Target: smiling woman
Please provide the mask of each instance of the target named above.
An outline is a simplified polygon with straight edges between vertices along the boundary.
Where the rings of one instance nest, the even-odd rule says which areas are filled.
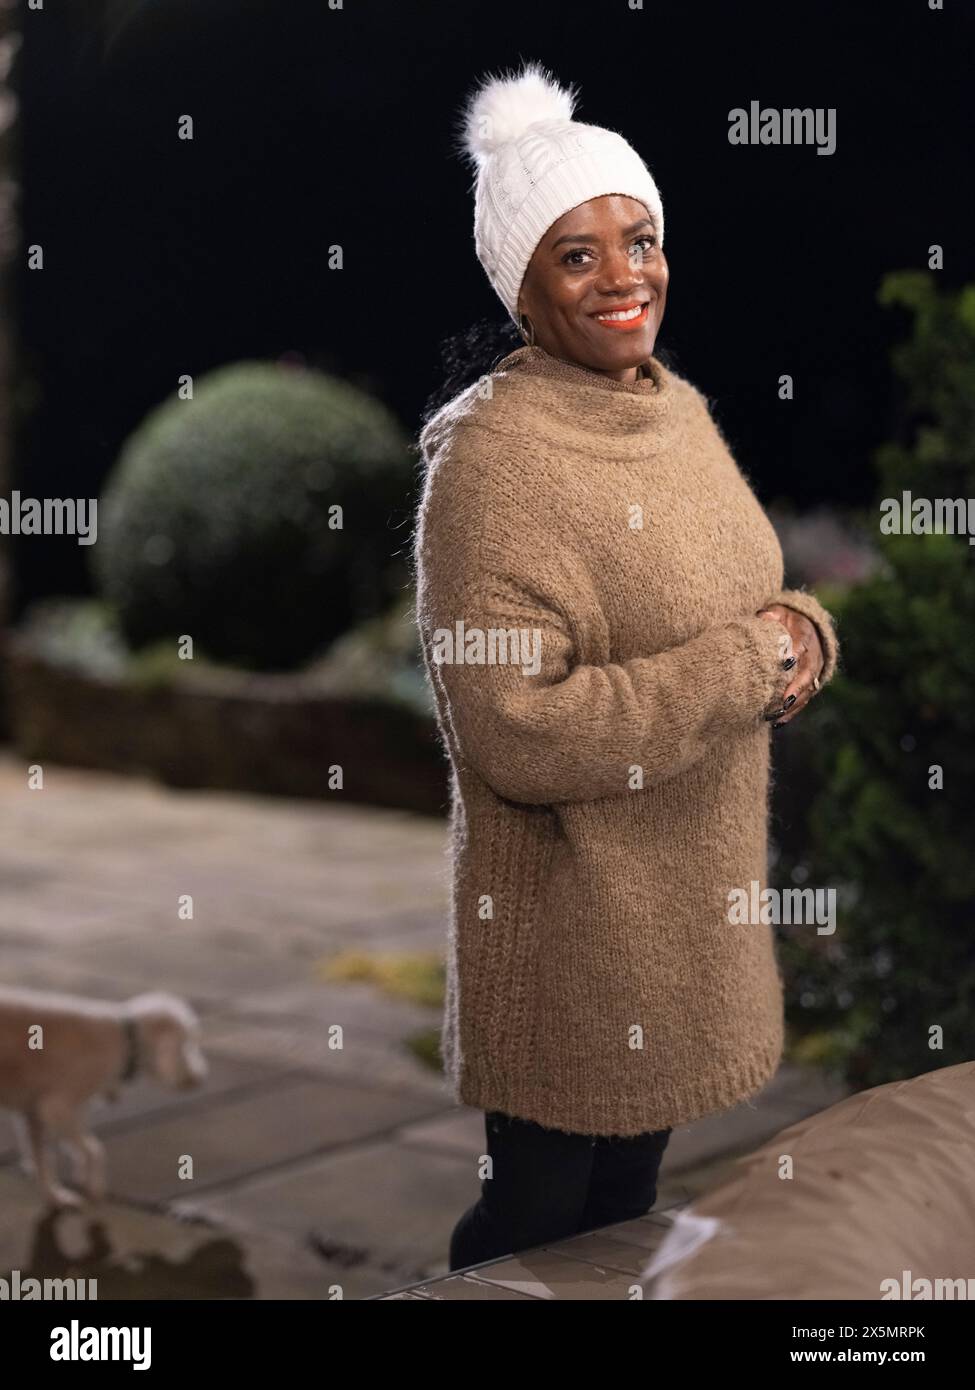
[[[572,121],[573,96],[532,63],[517,77],[487,81],[467,106],[467,151],[478,167],[474,238],[479,259],[526,342],[428,419],[418,439],[427,469],[416,534],[417,616],[426,668],[451,769],[452,882],[442,1054],[456,1100],[482,1109],[493,1174],[452,1233],[452,1269],[644,1214],[655,1202],[657,1171],[672,1129],[756,1094],[778,1066],[783,1044],[783,1002],[771,926],[728,922],[728,891],[736,884],[765,881],[770,720],[791,719],[835,670],[838,648],[829,616],[811,595],[783,590],[783,558],[775,532],[711,418],[704,395],[654,355],[668,288],[661,198],[643,161],[619,134]],[[529,667],[446,656],[439,633],[517,629],[533,634],[539,660]]]

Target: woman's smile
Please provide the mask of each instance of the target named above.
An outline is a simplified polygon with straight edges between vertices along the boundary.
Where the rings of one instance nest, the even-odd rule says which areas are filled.
[[[630,332],[645,327],[649,316],[649,300],[618,307],[612,310],[603,310],[591,316],[599,325],[613,331]]]

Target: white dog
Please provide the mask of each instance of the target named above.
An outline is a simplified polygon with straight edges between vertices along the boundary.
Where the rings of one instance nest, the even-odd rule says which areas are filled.
[[[60,1184],[48,1145],[53,1138],[66,1143],[74,1161],[76,1178],[91,1201],[99,1201],[106,1192],[105,1154],[102,1144],[87,1127],[87,1104],[98,1092],[117,1099],[119,1085],[140,1075],[147,1075],[167,1086],[182,1089],[200,1085],[209,1071],[199,1044],[199,1022],[193,1010],[181,998],[165,993],[145,993],[120,1004],[19,988],[0,988],[0,1107],[13,1111],[25,1171],[35,1173],[47,1198],[56,1206],[81,1206],[81,1196]]]

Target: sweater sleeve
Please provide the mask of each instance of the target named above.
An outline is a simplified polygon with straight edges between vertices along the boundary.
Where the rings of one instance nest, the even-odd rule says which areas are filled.
[[[579,637],[599,616],[586,569],[566,559],[539,520],[539,513],[496,516],[493,482],[472,507],[457,511],[456,500],[463,487],[426,491],[418,532],[417,615],[425,662],[454,751],[503,799],[531,804],[584,801],[629,793],[635,766],[641,769],[644,786],[677,775],[697,763],[714,743],[760,727],[765,709],[789,681],[781,665],[786,634],[781,626],[748,613],[716,625],[681,645],[618,663],[584,664],[578,658]]]
[[[790,608],[803,614],[816,626],[824,652],[824,666],[820,679],[824,686],[834,675],[839,661],[840,647],[831,616],[814,595],[804,590],[786,590],[781,591],[769,600],[765,607],[775,603]]]

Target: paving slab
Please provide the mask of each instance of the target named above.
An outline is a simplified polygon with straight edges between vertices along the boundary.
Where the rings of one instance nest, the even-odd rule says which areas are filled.
[[[565,1258],[575,1258],[604,1269],[637,1276],[645,1267],[649,1258],[646,1253],[632,1243],[617,1241],[603,1231],[596,1233],[589,1233],[570,1238],[558,1244],[557,1253]]]
[[[669,1231],[673,1223],[672,1216],[658,1204],[652,1212],[643,1217],[605,1227],[599,1234],[615,1242],[633,1245],[648,1255],[658,1248]]]
[[[447,1151],[462,1157],[469,1163],[485,1151],[486,1138],[483,1112],[467,1107],[453,1107],[442,1114],[402,1126],[398,1135],[400,1142],[413,1147]]]
[[[412,1291],[390,1295],[384,1301],[417,1299],[423,1301],[531,1301],[533,1295],[525,1294],[499,1284],[492,1284],[470,1276],[455,1276],[429,1284],[416,1286]]]
[[[139,991],[133,988],[132,981],[107,974],[92,965],[84,966],[78,964],[67,950],[53,951],[48,947],[5,944],[2,948],[3,978],[5,984],[28,988],[64,992],[86,998],[120,1001]]]
[[[360,1299],[373,1294],[381,1275],[331,1264],[311,1250],[260,1231],[231,1235],[205,1225],[109,1202],[96,1211],[49,1213],[31,1188],[5,1170],[0,1170],[0,1276],[10,1279],[13,1270],[20,1270],[20,1277],[97,1279],[97,1299],[252,1299],[329,1300],[338,1297]]]
[[[329,1149],[354,1144],[385,1132],[399,1122],[430,1112],[426,1100],[408,1094],[376,1093],[360,1086],[344,1086],[325,1079],[283,1078],[272,1088],[236,1098],[217,1099],[208,1107],[148,1119],[140,1126],[105,1135],[112,1195],[143,1203],[161,1203],[232,1183]],[[193,1159],[193,1178],[181,1180],[178,1167],[184,1154]]]
[[[177,1208],[230,1229],[259,1228],[311,1243],[328,1257],[357,1254],[386,1270],[385,1283],[378,1282],[373,1293],[447,1272],[449,1240],[455,1221],[479,1193],[469,1163],[446,1154],[415,1150],[388,1139],[292,1166],[281,1174],[257,1177],[228,1192],[187,1198]]]
[[[388,1040],[365,1033],[353,1032],[344,1051],[332,1049],[323,1030],[298,1021],[266,1019],[254,1024],[223,1018],[207,1026],[208,1051],[217,1048],[223,1055],[261,1059],[318,1074],[324,1074],[348,1083],[353,1072],[357,1082],[374,1089],[401,1090],[439,1100],[445,1108],[451,1105],[451,1100],[442,1074],[417,1059],[400,1039]]]
[[[138,925],[138,912],[146,910],[142,904],[127,902],[116,894],[93,885],[79,885],[53,879],[31,884],[23,882],[12,884],[0,877],[3,887],[0,903],[0,945],[43,945],[50,947],[110,939],[132,933]]]
[[[838,1082],[831,1082],[816,1070],[784,1064],[761,1093],[727,1111],[704,1117],[690,1125],[675,1128],[667,1145],[661,1171],[671,1175],[705,1164],[721,1154],[750,1152],[783,1128],[836,1103],[849,1093],[849,1088]]]
[[[659,1212],[676,1205],[686,1205],[731,1178],[735,1166],[742,1155],[732,1153],[716,1157],[695,1167],[686,1168],[673,1175],[666,1174],[662,1166],[657,1199],[654,1211]]]
[[[306,982],[290,983],[281,988],[264,988],[257,992],[244,991],[234,998],[232,1007],[225,1014],[244,1021],[284,1018],[299,1026],[325,1034],[331,1025],[342,1025],[348,1046],[352,1034],[390,1040],[401,1040],[416,1032],[440,1025],[441,1010],[417,1004],[407,999],[386,994],[373,984],[364,982],[334,983],[312,979]]]
[[[536,1299],[567,1301],[617,1301],[633,1299],[634,1276],[608,1267],[602,1267],[561,1256],[554,1247],[527,1253],[479,1268],[477,1279],[489,1285],[496,1285]]]
[[[86,972],[124,981],[132,991],[162,989],[184,994],[192,1001],[203,1002],[231,999],[244,991],[292,982],[301,972],[301,966],[256,950],[249,952],[228,949],[213,941],[195,923],[169,924],[122,939],[79,946],[70,952],[69,961]]]

